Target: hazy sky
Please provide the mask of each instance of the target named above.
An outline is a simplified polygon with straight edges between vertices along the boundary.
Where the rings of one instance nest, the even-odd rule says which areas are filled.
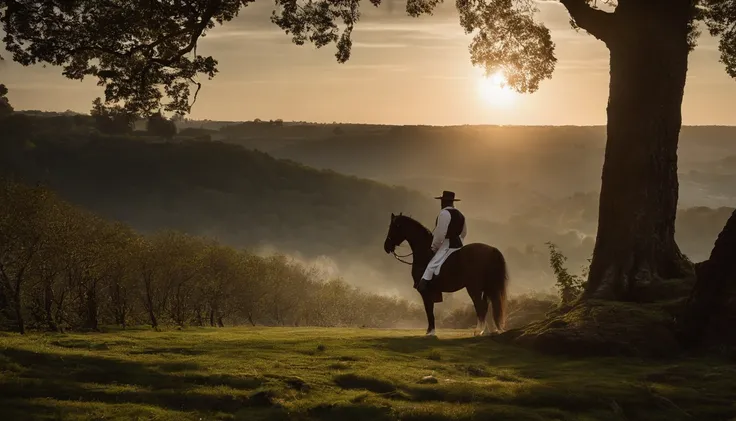
[[[363,1],[363,17],[355,30],[352,58],[346,65],[335,62],[333,45],[317,50],[311,44],[300,47],[291,44],[289,37],[268,20],[273,2],[260,1],[244,9],[238,19],[214,30],[200,43],[199,53],[213,55],[220,62],[218,75],[211,81],[204,80],[204,86],[192,115],[195,119],[234,120],[267,119],[437,125],[468,124],[526,124],[579,125],[604,124],[608,85],[608,54],[603,44],[583,32],[577,33],[570,28],[564,7],[555,2],[540,3],[540,18],[552,30],[558,61],[552,80],[544,80],[536,94],[509,97],[495,91],[483,92],[479,69],[471,65],[467,47],[471,38],[463,34],[452,2],[441,6],[435,15],[415,19],[404,16],[403,4],[384,5],[377,9]],[[685,124],[736,124],[736,81],[726,76],[714,39],[704,34],[696,51],[692,53],[683,109]],[[89,111],[93,98],[104,95],[92,79],[81,83],[64,79],[57,68],[25,68],[8,60],[0,65],[0,80],[10,88],[10,101],[16,109],[31,109]]]

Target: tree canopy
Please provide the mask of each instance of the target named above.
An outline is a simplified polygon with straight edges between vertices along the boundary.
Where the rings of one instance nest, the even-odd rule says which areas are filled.
[[[105,90],[105,103],[110,104],[124,103],[127,111],[149,115],[156,112],[163,101],[166,112],[189,112],[201,86],[197,76],[212,78],[217,72],[217,59],[197,52],[198,41],[214,28],[231,21],[254,0],[127,1],[65,0],[0,0],[0,18],[3,23],[5,47],[14,60],[24,65],[46,63],[62,67],[64,76],[77,80],[93,76]],[[542,80],[550,77],[555,67],[554,45],[548,28],[536,19],[537,4],[532,0],[456,0],[460,24],[466,33],[475,35],[469,47],[471,62],[490,71],[503,68],[510,86],[521,92],[535,92]],[[319,48],[335,43],[337,62],[344,63],[351,57],[352,33],[361,16],[359,0],[334,1],[320,0],[306,2],[295,0],[276,0],[271,20],[299,45],[310,43]],[[679,7],[691,22],[704,19],[713,35],[721,36],[720,49],[729,74],[736,75],[736,32],[732,29],[736,16],[736,2],[732,0],[648,0],[648,4],[665,16],[665,8]],[[623,32],[627,19],[619,19],[620,11],[630,7],[631,1],[604,1],[607,11],[597,7],[594,0],[559,0],[570,14],[572,24],[607,42],[611,34]],[[432,13],[441,0],[406,0],[406,15],[414,17]],[[373,6],[380,7],[382,0],[370,0]]]
[[[97,78],[98,84],[105,87],[105,103],[110,104],[124,103],[130,113],[153,114],[164,100],[165,111],[188,113],[201,85],[195,80],[199,76],[213,78],[217,72],[217,59],[199,54],[196,43],[214,27],[230,21],[254,0],[195,0],[184,2],[137,0],[133,1],[61,0],[0,0],[0,14],[3,24],[5,46],[14,60],[24,65],[46,63],[62,67],[65,77],[78,80],[88,77]],[[489,69],[503,65],[511,85],[523,92],[535,92],[541,80],[550,76],[554,67],[554,47],[547,28],[533,19],[534,4],[531,0],[473,1],[461,0],[457,2],[461,24],[467,33],[476,32],[470,48],[473,63]],[[271,20],[288,34],[297,45],[311,43],[319,48],[333,43],[337,46],[336,58],[341,64],[350,58],[352,30],[361,17],[358,0],[339,2],[324,0],[305,2],[294,0],[277,0]],[[405,13],[413,17],[432,13],[439,0],[408,0]],[[381,0],[371,0],[372,5],[379,7]]]

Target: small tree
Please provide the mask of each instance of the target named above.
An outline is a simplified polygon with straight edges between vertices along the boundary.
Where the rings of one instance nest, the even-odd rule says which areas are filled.
[[[8,91],[7,87],[3,84],[0,84],[0,118],[6,117],[11,114],[14,110],[9,101],[7,97]]]
[[[89,114],[94,118],[97,129],[106,134],[127,134],[132,132],[134,123],[136,116],[119,105],[111,106],[105,106],[99,97],[93,103],[93,108]]]
[[[176,124],[172,120],[166,119],[160,112],[150,116],[147,121],[147,130],[150,134],[164,138],[168,140],[172,139],[177,132]]]
[[[570,304],[581,295],[584,290],[586,284],[587,268],[583,268],[583,274],[580,276],[570,274],[564,265],[567,259],[558,249],[554,243],[546,242],[550,255],[549,262],[556,279],[556,286],[559,291],[562,305]]]
[[[58,226],[58,202],[55,196],[46,190],[39,188],[33,188],[0,180],[0,252],[0,286],[3,290],[3,299],[9,307],[9,313],[14,319],[18,332],[22,334],[26,332],[25,302],[29,280],[29,276],[40,262],[39,258],[43,249],[47,247]]]

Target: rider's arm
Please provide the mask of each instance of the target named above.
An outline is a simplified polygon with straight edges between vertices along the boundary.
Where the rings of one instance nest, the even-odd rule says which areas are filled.
[[[467,222],[464,222],[463,224],[463,228],[460,235],[461,239],[464,240],[466,236],[467,232]]]
[[[435,229],[433,234],[432,251],[436,252],[442,244],[444,242],[449,224],[451,219],[451,216],[449,212],[445,210],[442,210],[438,217],[437,225]]]

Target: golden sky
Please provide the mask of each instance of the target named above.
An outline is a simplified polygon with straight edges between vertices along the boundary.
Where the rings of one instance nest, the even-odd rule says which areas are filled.
[[[482,81],[481,71],[471,65],[467,47],[471,38],[460,29],[453,2],[442,4],[433,17],[411,18],[405,16],[402,5],[384,5],[376,9],[363,1],[363,16],[354,33],[352,58],[346,65],[335,62],[333,45],[317,50],[311,44],[300,47],[291,44],[289,37],[269,21],[272,2],[256,2],[247,7],[235,21],[213,30],[199,45],[199,54],[210,54],[219,60],[219,73],[211,82],[204,79],[203,88],[191,117],[197,119],[227,120],[278,119],[296,121],[445,125],[466,124],[593,125],[605,124],[608,83],[608,53],[603,44],[583,32],[578,33],[570,28],[568,15],[558,2],[541,1],[539,17],[552,31],[558,62],[552,79],[544,81],[535,94],[510,95]],[[727,76],[719,59],[716,40],[704,33],[697,49],[692,53],[683,109],[684,125],[736,125],[736,81]],[[93,98],[104,95],[93,79],[79,82],[65,79],[58,68],[24,67],[7,60],[0,63],[0,81],[10,88],[9,98],[15,108],[89,112]]]

